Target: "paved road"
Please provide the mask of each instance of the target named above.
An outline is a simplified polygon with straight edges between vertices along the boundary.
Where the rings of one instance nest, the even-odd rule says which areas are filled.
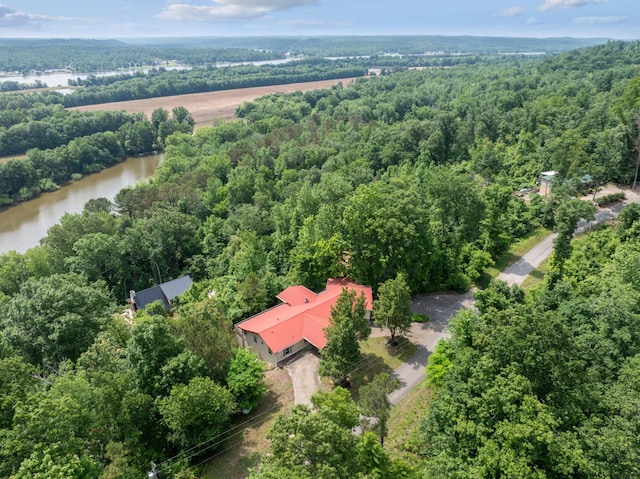
[[[522,285],[527,276],[541,264],[544,260],[548,258],[552,251],[553,247],[553,240],[557,237],[557,233],[552,233],[530,250],[525,253],[520,259],[508,267],[498,275],[497,279],[512,284]]]
[[[546,259],[551,255],[553,248],[553,241],[557,236],[556,232],[548,236],[530,250],[525,253],[520,259],[508,267],[496,277],[499,280],[505,281],[510,284],[522,285],[529,274],[539,266]],[[613,219],[620,211],[624,207],[626,203],[619,203],[609,208],[605,209],[601,209],[596,212],[594,221],[588,221],[581,220],[578,224],[575,235],[578,235],[588,231],[597,224]]]
[[[473,307],[472,291],[464,294],[436,294],[417,297],[412,304],[412,312],[427,314],[432,320],[424,324],[414,324],[409,337],[418,348],[418,352],[407,361],[394,371],[394,376],[400,378],[402,387],[390,394],[389,398],[392,404],[396,404],[423,379],[428,358],[433,351],[438,341],[449,336],[447,328],[449,319],[460,309]],[[551,255],[553,248],[553,241],[557,235],[553,233],[547,237],[523,255],[521,259],[508,267],[497,277],[507,283],[521,285],[529,274]],[[627,202],[619,203],[607,209],[599,209],[596,213],[594,221],[589,222],[581,221],[576,231],[576,235],[587,231],[596,224],[614,218],[628,202],[640,202],[640,197],[636,192],[626,190]]]
[[[395,370],[392,376],[400,379],[401,387],[389,395],[390,402],[395,405],[414,388],[424,377],[426,364],[438,341],[449,336],[448,327],[449,318],[459,310],[473,306],[473,299],[471,291],[464,294],[435,294],[418,296],[412,301],[411,309],[414,314],[427,314],[431,320],[425,323],[414,323],[408,338],[418,347],[418,352]]]

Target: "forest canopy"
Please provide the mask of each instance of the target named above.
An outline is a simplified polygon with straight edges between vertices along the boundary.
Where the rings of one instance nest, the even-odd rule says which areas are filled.
[[[640,107],[640,42],[613,42],[549,57],[396,72],[308,93],[276,94],[239,106],[236,120],[191,131],[186,111],[157,112],[152,118],[98,134],[106,147],[128,136],[139,122],[153,134],[134,137],[162,142],[166,158],[149,181],[121,191],[112,203],[105,199],[88,204],[83,213],[64,216],[35,249],[0,255],[0,475],[7,477],[141,477],[151,460],[165,460],[225,431],[242,406],[256,403],[264,390],[258,368],[250,381],[238,375],[251,360],[235,350],[231,325],[273,304],[278,291],[297,283],[319,292],[328,277],[346,277],[385,293],[385,283],[401,276],[412,294],[441,290],[466,291],[512,242],[541,227],[563,227],[578,192],[574,180],[588,173],[598,182],[633,182]],[[621,458],[620,437],[637,450],[637,318],[637,210],[624,212],[619,227],[604,229],[563,249],[560,273],[532,297],[494,284],[478,297],[479,311],[463,313],[456,319],[435,389],[435,398],[415,440],[416,466],[430,477],[636,477],[638,460],[633,454]],[[254,477],[271,477],[290,469],[312,478],[317,470],[349,474],[334,458],[299,459],[288,428],[326,426],[348,464],[364,475],[383,470],[409,478],[413,469],[388,457],[370,434],[357,439],[350,432],[353,407],[346,397],[321,397],[316,413],[302,407],[278,421],[272,433],[274,451],[290,451],[282,460],[268,459]],[[131,317],[123,316],[127,294],[188,273],[196,282],[167,317],[159,306]],[[541,171],[555,170],[564,182],[550,200],[533,194],[527,203],[515,192],[533,188]],[[344,406],[342,419],[321,406],[323,401]],[[83,167],[100,157],[94,152],[78,163]],[[73,148],[82,152],[83,136]]]

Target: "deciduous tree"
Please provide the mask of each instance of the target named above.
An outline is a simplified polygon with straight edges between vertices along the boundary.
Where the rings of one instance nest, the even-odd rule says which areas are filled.
[[[411,323],[412,313],[410,307],[411,303],[410,290],[404,275],[400,273],[393,279],[389,279],[380,286],[378,293],[379,297],[374,303],[374,322],[377,326],[388,329],[390,333],[389,343],[394,343],[397,334],[406,334],[411,327]]]
[[[356,291],[344,288],[332,309],[329,325],[325,330],[327,341],[326,346],[322,349],[319,370],[321,374],[329,376],[339,383],[345,382],[349,374],[349,368],[355,364],[361,357],[359,341],[368,338],[371,331],[365,316],[365,302],[364,295],[356,296]]]

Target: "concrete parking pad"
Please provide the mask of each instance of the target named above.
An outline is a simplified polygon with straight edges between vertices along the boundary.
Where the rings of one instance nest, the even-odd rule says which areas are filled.
[[[288,372],[292,381],[294,393],[294,403],[311,406],[311,396],[317,392],[320,388],[320,378],[318,374],[319,357],[316,352],[309,350],[297,354],[286,364],[285,368]]]

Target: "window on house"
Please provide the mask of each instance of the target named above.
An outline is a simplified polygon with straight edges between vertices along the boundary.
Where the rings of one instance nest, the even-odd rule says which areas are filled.
[[[257,335],[254,334],[253,339],[255,340],[253,341],[257,343]]]
[[[286,347],[288,348],[285,348],[284,352],[284,356],[286,356],[290,354],[291,352],[291,347]]]

